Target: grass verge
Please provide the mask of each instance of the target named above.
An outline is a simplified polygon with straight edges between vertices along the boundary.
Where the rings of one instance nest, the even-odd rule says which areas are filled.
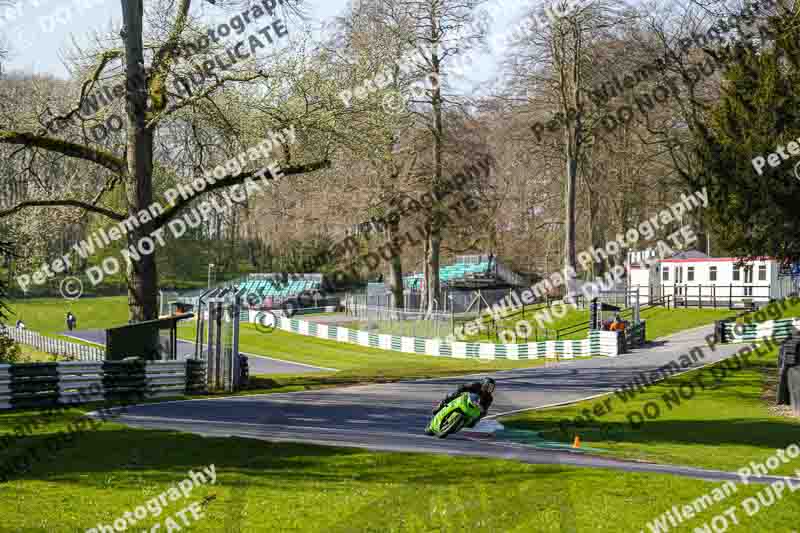
[[[43,362],[55,362],[63,360],[62,357],[44,352],[39,351],[27,345],[19,344],[21,351],[20,363]]]
[[[670,335],[685,330],[711,324],[716,320],[731,317],[735,314],[727,309],[668,309],[660,307],[646,308],[641,313],[641,318],[647,321],[647,339],[651,340]],[[553,341],[556,330],[587,322],[589,318],[589,310],[569,308],[563,317],[554,317],[551,321],[544,322],[544,315],[539,314]],[[536,327],[539,336],[543,336],[544,332],[539,328],[536,317],[537,313],[526,313],[525,318],[520,313],[511,318],[499,321],[499,332],[506,328],[515,332],[517,323],[526,319],[531,325]],[[559,339],[569,340],[582,339],[588,337],[588,328],[570,333],[559,335]],[[494,330],[490,332],[485,332],[470,338],[470,340],[495,342]],[[524,338],[517,337],[516,342],[524,342]],[[533,332],[529,341],[534,342]]]
[[[9,320],[12,325],[19,317],[24,321],[27,328],[43,335],[87,346],[97,345],[59,334],[68,330],[65,322],[66,312],[71,311],[77,317],[77,329],[103,329],[128,324],[128,298],[121,296],[116,297],[88,297],[75,300],[69,300],[61,298],[36,298],[11,300],[8,304],[13,314]]]
[[[108,525],[187,478],[189,472],[214,464],[217,482],[193,487],[187,497],[168,502],[158,516],[148,515],[128,529],[148,532],[157,521],[165,532],[168,516],[183,525],[175,513],[193,502],[201,502],[202,516],[189,527],[196,532],[242,531],[251,532],[293,531],[319,533],[470,531],[488,532],[637,531],[673,505],[692,500],[711,490],[716,484],[684,478],[554,466],[527,465],[503,460],[403,453],[379,453],[363,450],[273,443],[237,438],[207,438],[169,431],[137,430],[109,422],[96,430],[76,435],[72,444],[31,465],[29,469],[0,484],[3,517],[0,532],[80,532],[101,524]],[[800,513],[800,500],[786,497],[754,517],[739,516],[748,531],[790,531]],[[80,412],[60,413],[34,434],[0,453],[0,459],[66,427]],[[8,433],[16,422],[37,412],[0,413],[0,432]],[[699,525],[723,510],[728,504],[718,504],[685,525]],[[730,505],[756,493],[760,487],[742,487],[730,501]]]
[[[65,322],[66,312],[71,311],[77,317],[77,329],[101,329],[128,324],[128,310],[127,297],[98,297],[96,298],[82,298],[74,301],[56,298],[49,298],[13,300],[8,303],[13,313],[11,323],[15,322],[17,318],[21,318],[25,323],[27,328],[42,334],[55,336],[68,329]]]
[[[777,362],[777,349],[763,350],[750,355],[750,364],[738,367],[733,361],[719,363],[664,380],[627,399],[616,393],[563,407],[522,413],[502,420],[509,427],[541,431],[546,438],[570,443],[577,433],[585,445],[605,449],[612,456],[728,470],[738,469],[753,461],[761,461],[792,443],[800,443],[800,420],[775,414],[765,396],[769,377],[775,379]],[[800,468],[800,459],[773,471],[788,474]],[[577,417],[585,414],[587,410],[595,419],[582,427],[575,423]],[[598,404],[605,405],[604,414],[594,410]],[[649,419],[644,413],[654,414],[658,408],[658,416]],[[706,385],[705,390],[699,385],[700,381]],[[679,403],[674,402],[677,392]]]
[[[240,332],[240,351],[302,363],[337,369],[337,372],[325,372],[287,376],[276,375],[252,377],[249,392],[285,392],[335,386],[397,381],[398,380],[448,376],[544,365],[544,359],[522,361],[459,359],[410,354],[365,347],[275,330],[270,333],[262,333],[251,324],[242,324]],[[187,328],[178,335],[187,340],[194,340],[191,328]]]

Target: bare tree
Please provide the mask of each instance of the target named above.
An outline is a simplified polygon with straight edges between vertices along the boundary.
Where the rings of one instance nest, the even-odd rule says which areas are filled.
[[[566,0],[559,0],[553,4],[551,12],[558,14],[544,24],[538,14],[539,6],[532,7],[528,17],[531,23],[514,38],[509,64],[512,71],[512,94],[518,95],[516,99],[533,108],[540,121],[531,127],[538,142],[546,138],[546,131],[560,133],[560,138],[552,141],[564,166],[563,185],[563,229],[564,233],[563,264],[568,288],[571,294],[575,290],[577,227],[577,189],[585,148],[592,140],[597,115],[589,107],[588,90],[597,76],[593,74],[598,46],[619,23],[620,19],[611,3],[604,0],[577,3]]]
[[[422,166],[428,173],[428,191],[435,197],[441,196],[444,191],[444,185],[448,131],[445,122],[445,107],[457,105],[458,101],[446,93],[449,76],[463,69],[463,55],[485,42],[486,28],[479,23],[479,8],[485,0],[396,0],[410,18],[410,32],[409,39],[419,50],[414,70],[418,77],[427,81],[430,85],[424,93],[412,99],[411,104],[416,107],[416,112],[429,132],[431,140],[430,162]],[[426,222],[425,261],[424,266],[425,292],[425,305],[430,313],[440,300],[440,287],[439,270],[442,233],[447,217],[444,205],[440,203],[430,212]],[[458,169],[464,168],[462,162],[456,162]]]
[[[238,72],[214,76],[214,81],[190,97],[175,101],[174,95],[168,92],[168,78],[174,76],[178,61],[176,52],[194,44],[198,33],[194,30],[189,14],[192,0],[182,0],[161,6],[168,28],[167,35],[159,42],[145,45],[143,37],[144,0],[122,0],[123,25],[121,35],[123,47],[107,49],[97,54],[97,59],[82,87],[78,104],[68,113],[54,117],[58,121],[68,121],[77,117],[88,96],[114,62],[123,62],[126,92],[124,100],[127,119],[124,154],[120,155],[90,142],[75,142],[56,138],[43,127],[34,132],[0,125],[0,143],[20,146],[30,150],[36,149],[91,163],[107,174],[103,184],[91,198],[50,198],[43,200],[26,200],[0,212],[0,218],[34,207],[73,207],[120,223],[148,209],[153,202],[154,183],[153,176],[154,151],[156,131],[170,117],[195,104],[207,102],[214,107],[211,96],[226,84],[253,82],[267,77],[262,71]],[[132,320],[149,320],[157,317],[157,277],[155,253],[150,253],[129,264],[128,283],[130,314]],[[242,183],[257,173],[253,170],[218,180],[193,197],[187,199],[181,198],[153,219],[137,226],[127,233],[128,243],[133,246],[162,228],[192,202],[204,195]],[[286,165],[281,167],[284,176],[293,176],[315,171],[330,165],[326,158],[302,164],[293,164],[289,148],[284,148]],[[102,204],[112,193],[124,189],[125,203],[123,211]],[[219,123],[230,126],[217,108]],[[150,67],[146,67],[145,51],[150,52]],[[201,61],[202,56],[191,57],[190,63]]]

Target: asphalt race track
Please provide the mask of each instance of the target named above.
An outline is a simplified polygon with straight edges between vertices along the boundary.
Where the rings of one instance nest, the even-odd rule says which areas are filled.
[[[315,372],[328,372],[336,369],[318,367],[271,358],[264,356],[240,352],[248,357],[249,370],[251,375],[260,374],[297,374]],[[102,346],[105,346],[105,330],[81,330],[79,331],[61,332],[60,335],[71,337]],[[195,343],[181,340],[177,340],[178,359],[182,360],[195,355]]]
[[[706,358],[695,364],[695,368],[730,356],[744,345],[719,346],[712,353],[703,338],[712,332],[710,326],[674,335],[643,349],[619,357],[569,361],[552,366],[473,375],[468,377],[422,380],[304,392],[157,403],[132,407],[119,420],[135,427],[169,429],[212,436],[236,436],[278,441],[287,441],[399,451],[477,455],[519,460],[528,463],[604,467],[637,472],[661,472],[710,480],[739,479],[735,474],[675,466],[613,460],[580,452],[544,450],[516,443],[474,439],[458,434],[443,441],[423,434],[432,406],[460,384],[488,374],[497,379],[497,392],[490,416],[577,400],[612,391],[640,372],[655,369],[701,345]]]

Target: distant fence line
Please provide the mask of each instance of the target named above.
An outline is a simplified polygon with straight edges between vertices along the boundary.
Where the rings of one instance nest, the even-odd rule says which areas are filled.
[[[349,303],[345,307],[345,313],[361,323],[356,327],[375,333],[380,333],[414,337],[420,337],[437,338],[455,334],[456,326],[462,324],[468,320],[477,318],[477,313],[451,313],[401,310],[389,307],[376,307]]]
[[[105,359],[105,350],[94,347],[45,336],[31,330],[6,327],[0,327],[0,333],[7,336],[17,342],[31,346],[37,350],[59,356],[63,356],[82,361],[101,361]]]
[[[743,308],[747,308],[753,305],[767,305],[771,300],[785,298],[794,290],[784,284],[777,283],[769,284],[715,284],[710,282],[706,284],[698,283],[684,283],[648,285],[631,285],[632,292],[640,291],[641,300],[643,304],[651,299],[656,300],[667,296],[671,297],[675,307]]]
[[[496,289],[492,288],[476,289],[443,289],[440,297],[435,306],[435,312],[442,313],[462,313],[467,312],[478,313],[502,300],[516,290],[511,288]],[[394,308],[392,292],[382,284],[369,284],[376,287],[369,286],[367,292],[354,292],[348,293],[341,299],[344,307],[377,307]],[[421,291],[405,288],[401,310],[408,312],[425,312],[427,307],[423,306],[424,296]]]

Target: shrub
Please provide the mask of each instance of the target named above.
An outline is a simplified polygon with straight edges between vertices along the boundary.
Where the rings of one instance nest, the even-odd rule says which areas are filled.
[[[21,351],[19,345],[12,339],[4,335],[0,335],[0,363],[5,364],[18,363],[21,358]]]

